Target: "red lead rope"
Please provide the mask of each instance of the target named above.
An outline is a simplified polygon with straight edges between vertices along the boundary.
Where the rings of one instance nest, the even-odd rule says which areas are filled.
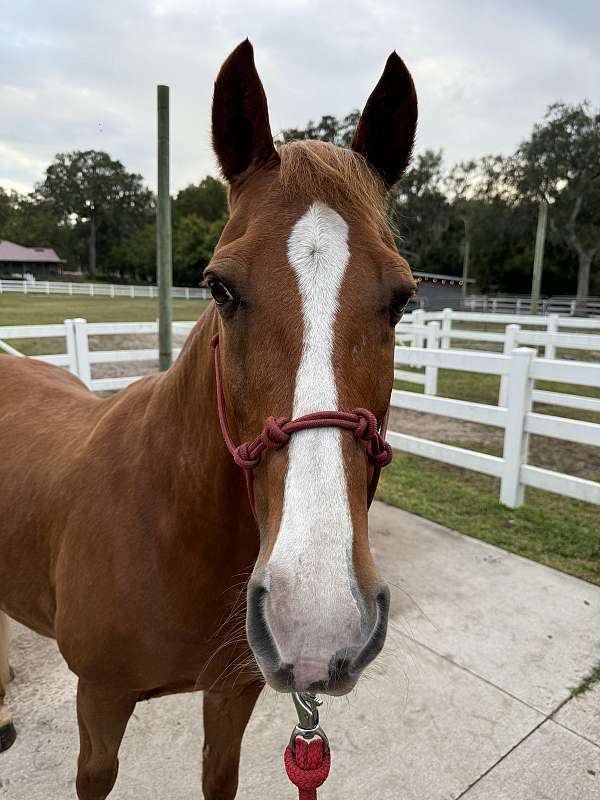
[[[270,449],[281,449],[287,445],[291,434],[300,430],[327,427],[337,427],[351,431],[357,440],[364,440],[367,444],[366,452],[369,460],[373,467],[373,472],[368,489],[367,505],[370,506],[376,491],[381,469],[391,462],[393,454],[391,446],[385,440],[389,408],[380,427],[374,414],[367,409],[357,408],[350,412],[332,411],[315,412],[290,420],[284,417],[269,416],[262,431],[256,439],[236,446],[232,439],[226,413],[219,353],[219,338],[216,334],[209,342],[214,351],[214,357],[218,414],[224,441],[236,464],[244,470],[246,481],[249,504],[256,519],[253,482],[253,469],[259,465],[263,451]]]
[[[321,786],[328,777],[331,761],[331,754],[329,748],[325,749],[323,739],[317,735],[308,741],[301,736],[295,736],[293,751],[291,745],[287,747],[284,753],[285,768],[289,779],[299,790],[299,800],[317,800],[317,788]]]

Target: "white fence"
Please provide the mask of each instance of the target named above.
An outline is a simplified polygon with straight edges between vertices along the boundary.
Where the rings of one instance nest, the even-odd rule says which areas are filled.
[[[424,326],[415,321],[409,335],[399,325],[398,339],[417,338],[416,347],[396,346],[395,351],[395,377],[424,384],[425,394],[394,390],[391,401],[392,407],[435,414],[501,428],[504,432],[503,455],[499,457],[392,431],[388,433],[390,443],[396,449],[500,478],[500,502],[513,508],[523,504],[524,487],[531,486],[600,505],[600,483],[537,467],[528,464],[528,442],[531,434],[600,447],[600,425],[561,417],[535,413],[532,409],[534,400],[569,407],[600,411],[600,399],[535,390],[536,380],[600,388],[600,364],[537,357],[535,349],[517,347],[521,340],[512,333],[512,350],[503,354],[451,349],[440,345],[444,337],[439,318]],[[41,360],[67,368],[77,375],[94,391],[120,389],[139,379],[135,377],[91,378],[92,364],[115,362],[158,361],[158,351],[154,349],[117,350],[89,350],[88,335],[157,334],[157,323],[88,323],[80,318],[56,325],[0,326],[0,348],[15,355],[22,355],[3,339],[64,337],[66,353],[38,356]],[[503,387],[498,406],[437,397],[437,377],[439,368],[500,376]],[[174,323],[174,332],[188,334],[193,322]],[[415,374],[402,367],[425,367],[425,374]]]
[[[480,312],[527,314],[531,312],[531,296],[519,296],[477,295],[473,294],[468,296],[461,301],[461,306],[464,310],[472,312],[482,311]],[[589,298],[585,301],[579,301],[573,296],[554,296],[547,298],[540,299],[538,307],[544,314],[557,313],[565,315],[600,314],[600,298],[596,297]]]
[[[518,348],[506,355],[468,351],[395,347],[395,365],[416,367],[424,365],[431,375],[424,380],[432,382],[439,368],[497,375],[506,380],[506,406],[496,406],[437,397],[433,394],[393,390],[392,406],[498,427],[504,430],[503,455],[498,457],[394,432],[388,432],[388,439],[394,448],[500,478],[500,502],[511,507],[522,506],[524,486],[531,486],[600,505],[600,483],[595,482],[532,466],[527,464],[529,435],[533,434],[600,447],[600,425],[532,412],[532,405],[535,398],[534,381],[542,380],[600,388],[600,365],[572,361],[537,358],[534,349]],[[563,395],[563,406],[579,407],[580,397]],[[600,411],[600,401],[586,398],[596,404],[592,409]]]
[[[465,342],[492,343],[503,348],[504,354],[509,354],[519,346],[532,346],[541,349],[540,357],[555,360],[557,349],[581,350],[590,353],[600,353],[600,317],[587,319],[561,317],[557,315],[541,316],[526,315],[519,317],[510,315],[456,312],[451,309],[445,309],[441,312],[428,313],[418,310],[407,316],[396,328],[396,344],[409,344],[418,349],[426,345],[428,349],[450,349],[453,341]],[[533,390],[533,401],[600,412],[600,399],[567,395],[562,393]],[[395,375],[396,379],[425,386],[425,394],[437,395],[437,369],[430,365],[422,373],[396,369]],[[504,331],[485,331],[453,327],[453,322],[484,323],[493,323],[505,325]],[[504,375],[500,382],[499,405],[505,406],[507,402],[508,380]],[[538,330],[523,329],[522,325],[535,326]],[[580,329],[594,331],[599,333],[581,333]],[[521,324],[514,323],[518,319]]]
[[[158,298],[158,287],[153,285],[135,285],[92,283],[84,283],[40,280],[33,281],[19,280],[2,280],[0,282],[0,294],[11,292],[28,295],[33,294],[80,296],[96,297],[96,296],[142,298]],[[182,299],[210,299],[210,293],[208,289],[200,287],[172,287],[172,297]]]

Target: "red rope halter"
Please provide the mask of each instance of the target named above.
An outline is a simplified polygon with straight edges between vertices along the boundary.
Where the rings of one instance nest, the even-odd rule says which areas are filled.
[[[236,446],[232,439],[226,413],[219,352],[219,338],[216,334],[208,342],[214,351],[217,403],[220,424],[225,443],[236,464],[244,471],[249,502],[253,514],[256,519],[253,483],[253,470],[260,462],[263,451],[271,449],[276,450],[284,447],[288,444],[290,435],[300,430],[328,427],[336,427],[351,431],[357,440],[364,440],[367,444],[366,451],[369,461],[374,467],[368,490],[367,506],[371,505],[378,483],[381,469],[390,463],[393,455],[391,446],[385,441],[385,435],[389,413],[389,406],[380,427],[373,412],[359,407],[350,412],[334,411],[321,411],[301,416],[294,420],[286,418],[269,416],[261,433],[253,440]]]

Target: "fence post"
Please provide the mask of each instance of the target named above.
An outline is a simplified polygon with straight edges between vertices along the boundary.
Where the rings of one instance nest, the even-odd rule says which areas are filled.
[[[78,375],[77,351],[76,347],[74,326],[72,319],[65,319],[64,322],[67,353],[69,357],[69,370],[73,375]]]
[[[418,309],[413,312],[412,316],[415,325],[419,326],[423,326],[425,323],[424,317],[425,313],[423,309]],[[420,334],[415,334],[413,338],[413,346],[416,348],[423,348],[424,344],[423,336]]]
[[[547,319],[547,333],[551,334],[558,333],[559,314],[550,314]],[[556,358],[556,346],[551,343],[545,344],[545,350],[544,352],[545,358],[552,359]]]
[[[68,294],[71,295],[73,294],[73,287],[72,282],[69,282],[68,287]]]
[[[513,351],[518,347],[518,337],[521,330],[521,326],[517,324],[511,324],[505,327],[505,335],[503,351],[504,355],[511,355]],[[508,403],[508,399],[509,375],[502,375],[500,385],[498,404],[501,407],[506,407]]]
[[[442,311],[442,321],[441,330],[442,334],[440,343],[441,349],[449,349],[450,347],[452,320],[452,308],[444,308]]]
[[[23,282],[23,294],[27,294],[27,282],[25,279]]]
[[[112,283],[110,286],[110,297],[113,298],[115,297],[115,287]]]
[[[530,412],[532,403],[532,381],[529,374],[531,362],[537,351],[531,348],[518,348],[512,351],[509,375],[507,415],[503,449],[503,464],[500,495],[500,503],[512,508],[523,506],[524,496],[524,487],[520,479],[520,466],[527,462],[529,435],[524,431],[526,414]]]
[[[130,294],[131,298],[134,298],[135,296],[135,290],[134,285],[131,285],[130,288]]]
[[[438,367],[431,365],[427,365],[425,369],[425,378],[424,393],[428,395],[437,395],[437,389]],[[439,332],[440,326],[437,321],[431,321],[427,327],[427,350],[434,350],[439,348]]]
[[[74,343],[78,377],[91,389],[91,370],[89,358],[89,348],[87,330],[87,320],[80,318],[72,320],[74,331]]]
[[[49,295],[50,293],[50,282],[48,281],[46,281],[46,294]]]

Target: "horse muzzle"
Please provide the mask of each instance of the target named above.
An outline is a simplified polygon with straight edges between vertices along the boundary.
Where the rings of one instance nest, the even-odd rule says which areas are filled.
[[[269,617],[270,592],[260,581],[252,580],[248,588],[247,615],[247,636],[255,657],[267,683],[280,692],[309,691],[333,695],[344,695],[353,689],[363,671],[381,652],[386,638],[389,609],[389,589],[385,586],[381,587],[375,597],[374,610],[368,625],[360,625],[360,636],[354,631],[346,643],[341,642],[339,634],[328,639],[322,635],[310,638],[310,622],[303,621],[303,634],[291,649],[287,641],[280,641],[282,626],[278,625],[279,636],[275,636]]]

